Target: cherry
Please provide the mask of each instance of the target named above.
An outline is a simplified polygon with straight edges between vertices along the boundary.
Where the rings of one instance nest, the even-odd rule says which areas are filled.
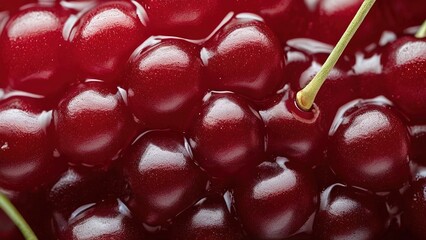
[[[314,39],[334,45],[336,44],[353,18],[363,2],[363,0],[316,0],[308,7],[313,7],[312,19],[309,25],[308,36]],[[365,46],[374,41],[378,40],[383,30],[385,30],[386,26],[378,4],[376,4],[363,22],[360,28],[356,33],[352,42],[348,49],[353,50]],[[367,38],[364,36],[370,36]]]
[[[419,239],[424,239],[426,236],[426,219],[424,218],[424,214],[426,211],[426,194],[425,196],[426,188],[426,179],[422,178],[415,181],[411,185],[407,191],[404,195],[403,209],[404,211],[402,220],[405,227],[407,227],[411,233]]]
[[[426,81],[424,77],[426,73],[426,39],[417,39],[410,37],[405,37],[397,40],[389,46],[382,59],[385,71],[385,87],[387,91],[387,96],[406,114],[414,121],[417,121],[426,118]]]
[[[124,64],[132,52],[146,37],[146,30],[139,17],[135,6],[129,2],[123,1],[108,1],[98,5],[86,12],[78,21],[72,30],[70,38],[72,51],[72,57],[76,64],[86,77],[109,79],[116,77]]]
[[[233,189],[234,206],[239,217],[245,229],[251,237],[258,239],[282,239],[290,236],[296,232],[308,219],[314,213],[316,206],[317,190],[314,178],[311,172],[291,162],[282,163],[284,159],[278,158],[279,163],[264,162],[255,169],[253,173],[248,176],[240,178]]]
[[[128,143],[132,127],[130,115],[122,96],[117,88],[109,86],[106,83],[93,81],[79,84],[68,90],[53,113],[53,120],[58,148],[61,154],[65,155],[69,161],[75,164],[82,164],[91,166],[98,165],[106,165],[116,158],[118,153]]]
[[[175,40],[169,39],[162,42],[140,53],[130,60],[129,66],[126,72],[127,88],[130,108],[143,126],[149,129],[164,128],[173,128],[184,129],[188,124],[195,110],[196,103],[201,101],[202,96],[201,83],[203,76],[202,64],[199,58],[199,50],[197,46],[182,40]]]
[[[338,184],[328,187],[321,195],[321,202],[320,207],[316,215],[313,228],[315,237],[320,240],[325,239],[329,240],[334,239],[361,239],[370,240],[378,239],[384,234],[387,214],[384,202],[377,197],[367,192],[357,189],[348,187]]]
[[[234,0],[236,10],[240,12],[252,12],[260,15],[279,37],[282,42],[284,42],[289,39],[304,36],[302,30],[307,28],[308,21],[306,15],[310,14],[307,6],[304,1],[294,0],[265,1],[259,0]]]
[[[284,85],[283,78],[283,72],[284,60],[283,51],[278,40],[265,23],[252,19],[236,17],[229,22],[213,36],[210,40],[206,42],[201,54],[207,70],[208,78],[208,85],[214,90],[229,90],[244,95],[253,99],[262,99],[275,93]]]
[[[353,80],[359,87],[357,95],[361,98],[366,99],[373,98],[378,96],[383,95],[384,83],[383,67],[381,63],[381,50],[371,55],[366,55],[358,53],[356,57],[356,62],[353,67],[354,73]]]
[[[6,25],[3,33],[0,37],[0,61],[2,65],[0,71],[5,71],[5,79],[12,88],[38,94],[47,95],[55,93],[62,89],[71,81],[63,71],[66,65],[66,60],[62,58],[64,50],[65,41],[62,34],[63,25],[70,13],[59,7],[50,7],[34,6],[21,11],[12,16]]]
[[[13,1],[2,1],[0,4],[0,11],[15,10],[17,9],[25,4],[36,2],[35,0],[15,0]]]
[[[425,164],[426,162],[426,150],[424,146],[426,146],[426,125],[416,125],[410,127],[411,145],[411,151],[410,158],[415,161]]]
[[[259,115],[241,98],[236,95],[229,93],[218,93],[214,92],[208,94],[205,98],[201,111],[195,120],[190,131],[190,143],[194,153],[195,158],[198,163],[211,176],[219,178],[228,178],[240,170],[246,167],[253,167],[263,160],[264,140],[262,122]]]
[[[391,0],[387,1],[383,1],[388,5],[391,10],[393,19],[395,22],[397,30],[402,30],[407,27],[416,26],[420,25],[425,19],[426,5],[425,1],[421,0],[412,0],[408,1],[400,0]]]
[[[313,165],[317,164],[321,160],[325,147],[326,133],[322,128],[320,119],[321,115],[320,110],[316,107],[310,112],[304,112],[297,107],[292,91],[287,91],[280,101],[274,102],[265,110],[259,112],[264,121],[267,135],[267,151],[275,155],[288,157],[292,160],[300,161],[306,164]]]
[[[331,167],[336,174],[348,184],[357,186],[376,191],[386,191],[399,188],[402,184],[408,180],[410,173],[409,174],[408,158],[409,142],[407,130],[404,124],[398,116],[388,107],[383,105],[364,104],[360,104],[348,110],[343,117],[340,124],[331,137],[329,145],[329,155]]]
[[[145,238],[136,222],[132,217],[124,204],[118,200],[114,201],[110,200],[105,202],[99,203],[82,212],[70,220],[67,228],[63,232],[59,233],[59,240],[88,240],[86,239],[95,240],[119,240],[123,239],[130,240],[140,240]]]
[[[191,0],[164,0],[160,1],[156,0],[137,0],[144,6],[148,19],[148,23],[154,34],[175,36],[195,39],[199,39],[207,37],[223,19],[229,10],[229,5],[227,0],[209,0],[205,1]]]
[[[3,100],[0,105],[0,186],[14,190],[29,190],[48,183],[54,179],[61,173],[63,166],[62,162],[53,158],[53,150],[46,132],[49,121],[51,116],[50,112],[42,112],[36,101],[27,98],[19,97],[16,97]]]
[[[195,205],[178,216],[174,221],[175,222],[172,227],[170,239],[181,240],[195,240],[199,239],[220,240],[244,240],[242,231],[239,225],[232,216],[228,209],[224,199],[218,196],[212,196],[201,200]]]
[[[174,217],[197,201],[205,191],[207,180],[203,172],[195,165],[187,148],[187,144],[183,136],[177,133],[166,131],[154,131],[143,134],[133,145],[127,157],[126,164],[124,170],[133,193],[133,198],[129,205],[142,221],[153,226],[165,223],[169,219]]]

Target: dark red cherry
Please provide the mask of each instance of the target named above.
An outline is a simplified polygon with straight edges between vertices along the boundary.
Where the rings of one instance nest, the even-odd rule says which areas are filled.
[[[312,8],[313,12],[311,21],[309,25],[308,36],[312,38],[332,45],[336,44],[348,26],[363,2],[363,0],[315,0],[308,4],[308,8]],[[353,49],[379,40],[382,32],[386,27],[383,16],[377,3],[372,9],[355,35],[353,40],[351,42],[348,49]]]
[[[425,196],[426,188],[426,179],[422,178],[417,180],[413,182],[407,191],[404,195],[403,209],[404,211],[402,217],[403,225],[415,236],[419,239],[426,239],[426,220],[425,216],[426,208],[426,194]]]
[[[63,26],[69,14],[63,9],[59,7],[48,7],[34,6],[21,11],[12,16],[5,27],[4,31],[0,38],[0,71],[4,71],[6,80],[12,88],[38,94],[47,95],[57,92],[65,87],[70,81],[66,74],[62,72],[67,64],[66,58],[63,57],[63,49],[65,45],[65,41],[62,34]]]
[[[86,77],[93,77],[97,78],[110,79],[116,76],[133,51],[147,36],[146,30],[137,13],[136,6],[129,2],[125,1],[107,1],[96,6],[85,13],[78,21],[72,30],[70,39],[72,51],[72,57],[76,64]]]
[[[290,236],[296,232],[308,219],[314,212],[316,208],[317,189],[314,178],[311,172],[291,162],[285,162],[279,157],[277,163],[265,162],[258,166],[251,175],[239,178],[233,190],[234,206],[239,218],[245,229],[251,237],[258,239],[282,239]]]
[[[282,42],[292,38],[302,37],[307,27],[308,21],[307,17],[310,13],[307,6],[304,1],[296,0],[281,0],[275,1],[253,0],[234,0],[236,10],[240,12],[251,12],[260,15],[271,28],[279,37]]]
[[[59,233],[58,240],[120,240],[124,239],[129,240],[141,240],[145,239],[141,231],[141,228],[130,214],[130,213],[126,206],[120,200],[109,201],[99,203],[85,210],[70,220],[67,228],[63,232]]]
[[[206,170],[209,175],[220,178],[228,178],[240,170],[246,167],[253,167],[263,160],[264,141],[262,121],[258,113],[254,110],[241,98],[236,95],[229,93],[209,93],[205,98],[201,111],[195,120],[190,131],[190,143],[194,153],[195,158],[202,168]]]
[[[53,113],[53,120],[57,142],[60,153],[66,156],[71,163],[78,164],[89,165],[91,166],[108,164],[117,157],[117,155],[128,142],[132,127],[130,115],[122,96],[117,88],[108,85],[102,82],[86,82],[73,87],[68,90]]]
[[[359,86],[358,93],[360,98],[367,99],[372,98],[383,95],[384,83],[383,67],[381,63],[381,52],[377,52],[369,56],[357,52],[356,61],[353,67],[354,72],[353,81]]]
[[[390,0],[388,1],[384,1],[389,7],[391,11],[391,21],[393,21],[396,26],[398,30],[403,30],[408,27],[417,26],[425,21],[426,2],[422,0],[412,0],[408,1],[402,0]]]
[[[207,180],[204,173],[198,168],[193,161],[184,138],[181,134],[165,131],[155,131],[146,133],[143,135],[133,144],[127,157],[126,164],[124,170],[133,193],[133,198],[130,203],[130,207],[138,216],[140,220],[150,225],[157,225],[165,223],[167,220],[174,217],[197,201],[202,195],[206,188]]]
[[[406,114],[414,121],[423,120],[426,118],[426,78],[424,77],[426,74],[426,39],[417,39],[410,37],[405,37],[399,39],[390,45],[382,58],[385,74],[385,85],[388,97]]]
[[[126,80],[129,103],[131,110],[145,128],[152,129],[176,128],[181,129],[187,126],[194,112],[198,101],[201,105],[201,100],[203,93],[201,89],[201,81],[203,78],[201,61],[199,58],[199,47],[186,41],[174,39],[176,40],[165,40],[158,44],[148,49],[143,51],[130,60],[129,66],[126,72]]]
[[[408,163],[409,143],[407,128],[398,116],[387,106],[367,104],[367,105],[360,104],[348,110],[343,117],[339,126],[332,135],[329,145],[329,155],[331,167],[337,176],[349,184],[375,191],[386,191],[399,188],[403,183],[407,181],[410,175]]]
[[[53,158],[53,149],[46,131],[51,117],[51,112],[42,112],[36,101],[29,99],[15,97],[3,100],[0,104],[0,186],[6,188],[14,190],[27,190],[40,187],[54,179],[61,173],[63,165],[61,161]]]
[[[336,184],[331,186],[323,191],[321,195],[321,202],[320,207],[316,215],[313,228],[315,239],[321,240],[354,239],[359,239],[372,240],[379,239],[384,234],[387,218],[387,214],[385,204],[376,196],[358,189],[343,186],[343,185]]]
[[[225,0],[209,0],[205,1],[193,0],[137,0],[144,6],[148,19],[148,23],[155,35],[168,35],[188,38],[193,39],[199,39],[207,37],[218,25],[229,11],[229,3]]]
[[[12,1],[4,0],[0,2],[0,12],[3,11],[13,11],[22,6],[26,4],[36,2],[36,0],[16,0]]]
[[[304,112],[297,107],[294,97],[294,92],[286,91],[281,100],[271,104],[267,109],[259,112],[265,124],[267,139],[267,151],[275,155],[288,157],[292,160],[297,160],[309,165],[315,165],[322,159],[327,133],[321,126],[321,113],[319,108],[315,105],[311,112]]]
[[[224,200],[221,196],[212,196],[201,200],[195,205],[178,216],[173,222],[170,239],[179,240],[197,240],[201,239],[218,240],[240,240],[244,239],[241,227],[239,225],[230,213]]]
[[[201,55],[206,66],[208,77],[208,85],[214,90],[226,90],[233,91],[253,99],[262,99],[275,93],[284,85],[283,78],[283,72],[284,60],[283,51],[278,40],[265,23],[256,20],[245,18],[234,18],[213,36],[209,41],[205,43],[205,49],[202,50]]]
[[[420,125],[410,126],[411,146],[411,150],[410,159],[419,162],[423,164],[426,164],[426,147],[425,149],[426,143],[426,124],[424,125]]]

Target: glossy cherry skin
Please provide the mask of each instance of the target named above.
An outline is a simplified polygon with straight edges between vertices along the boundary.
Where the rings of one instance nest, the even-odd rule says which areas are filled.
[[[14,190],[28,190],[39,187],[44,184],[48,183],[60,175],[63,168],[63,162],[53,158],[53,149],[49,138],[46,131],[51,117],[51,112],[43,112],[37,102],[37,101],[21,97],[15,97],[3,100],[0,105],[0,186],[6,188]]]
[[[321,127],[321,113],[319,108],[315,105],[313,109],[309,112],[305,112],[297,107],[294,97],[294,93],[286,91],[281,100],[271,103],[268,108],[260,112],[265,125],[267,140],[267,151],[276,156],[284,156],[304,163],[310,165],[316,165],[322,158],[323,152],[325,148],[325,143],[327,135],[326,131]]]
[[[48,7],[34,6],[18,12],[9,19],[3,33],[0,37],[0,60],[1,64],[0,71],[5,71],[5,77],[10,87],[16,89],[38,94],[45,95],[56,93],[65,87],[70,80],[66,74],[62,73],[67,63],[63,57],[65,42],[62,33],[63,26],[69,14],[69,13],[60,7]]]
[[[17,0],[13,1],[2,1],[0,4],[0,11],[13,11],[25,4],[30,3],[32,3],[36,1],[34,0]]]
[[[209,93],[206,97],[201,110],[194,122],[190,131],[190,143],[194,153],[195,158],[199,165],[211,176],[219,178],[228,178],[240,170],[246,167],[253,167],[263,160],[264,141],[263,124],[259,115],[241,98],[236,95],[229,93]]]
[[[404,211],[402,217],[403,225],[408,228],[411,233],[419,239],[423,239],[426,238],[426,219],[424,218],[424,214],[426,211],[426,197],[424,193],[426,192],[426,180],[424,177],[413,182],[409,188],[404,194],[403,209]]]
[[[378,239],[384,234],[387,215],[385,203],[375,196],[367,192],[353,188],[348,187],[338,184],[331,186],[323,191],[321,195],[321,202],[320,207],[316,215],[314,223],[314,235],[316,239],[321,240],[325,239],[329,240],[346,239],[358,239],[373,240]]]
[[[382,59],[385,71],[385,87],[387,92],[387,96],[406,114],[414,121],[424,120],[426,117],[426,80],[424,76],[426,75],[426,39],[417,39],[409,37],[405,37],[397,40],[389,46]]]
[[[407,129],[401,119],[389,107],[382,105],[374,105],[370,104],[364,105],[360,104],[348,110],[343,117],[340,124],[337,129],[332,135],[329,145],[329,155],[331,167],[337,176],[349,184],[375,191],[386,191],[399,188],[410,177],[408,162],[409,146],[410,148]]]
[[[68,158],[69,161],[75,164],[80,164],[92,166],[97,165],[106,165],[116,158],[118,153],[129,141],[129,130],[132,126],[131,121],[131,117],[126,105],[118,89],[102,82],[85,82],[77,85],[68,90],[53,113],[53,123],[59,152]]]
[[[234,18],[229,22],[210,39],[205,44],[205,49],[202,50],[201,55],[206,66],[208,77],[208,84],[212,90],[222,90],[233,91],[253,99],[262,99],[275,93],[284,85],[283,78],[283,74],[284,60],[283,51],[278,40],[265,23],[256,20],[245,18]]]
[[[425,150],[426,142],[426,124],[424,125],[420,125],[410,126],[411,146],[410,160],[411,159],[418,162],[419,162],[423,164],[426,164],[426,148]]]
[[[122,67],[132,52],[146,37],[146,29],[137,14],[136,6],[129,2],[125,1],[107,1],[96,6],[87,12],[81,17],[72,30],[70,39],[72,52],[72,57],[78,67],[85,77],[94,78],[112,79],[117,76]]]
[[[130,214],[125,205],[120,200],[108,200],[108,201],[97,204],[85,210],[70,220],[68,227],[58,234],[58,240],[120,240],[124,239],[129,240],[141,240],[146,239],[141,231],[141,228]]]
[[[222,21],[229,10],[230,3],[225,0],[208,0],[204,1],[192,0],[137,0],[144,6],[148,19],[148,24],[155,35],[166,35],[182,37],[193,39],[199,39],[207,37],[219,24]]]
[[[425,19],[426,5],[425,1],[421,0],[412,0],[408,1],[400,0],[391,0],[387,1],[383,1],[389,6],[392,15],[389,17],[393,18],[389,21],[394,21],[396,29],[400,31],[408,27],[417,26],[421,24]]]
[[[296,232],[308,219],[314,212],[316,208],[317,192],[317,187],[313,176],[311,172],[291,162],[279,163],[264,162],[255,169],[252,174],[240,178],[233,189],[234,206],[237,214],[245,229],[251,237],[258,239],[282,239],[290,236]],[[278,161],[283,160],[279,158]]]
[[[166,131],[156,131],[146,133],[139,138],[132,146],[126,160],[126,164],[124,170],[134,196],[129,205],[141,221],[150,225],[159,225],[164,223],[169,219],[174,217],[200,199],[206,188],[207,180],[204,173],[197,167],[193,161],[190,153],[187,148],[184,137],[180,134]]]
[[[188,124],[196,109],[197,102],[201,103],[203,92],[201,88],[201,82],[203,78],[203,72],[201,60],[199,58],[199,51],[198,46],[182,40],[173,39],[161,41],[162,42],[140,53],[130,60],[129,66],[126,71],[126,83],[130,108],[139,121],[142,126],[148,129],[163,129],[167,128],[178,129],[184,129]]]
[[[179,240],[196,240],[200,239],[219,240],[240,240],[244,239],[241,227],[239,225],[230,213],[224,200],[221,196],[211,196],[213,197],[208,197],[201,200],[192,207],[181,214],[175,219],[171,230],[170,239]]]
[[[310,13],[307,6],[304,1],[294,0],[281,0],[275,1],[253,0],[234,0],[235,9],[240,12],[251,12],[260,15],[271,28],[279,37],[282,43],[289,39],[303,36],[304,32],[307,27],[308,21],[307,17]]]

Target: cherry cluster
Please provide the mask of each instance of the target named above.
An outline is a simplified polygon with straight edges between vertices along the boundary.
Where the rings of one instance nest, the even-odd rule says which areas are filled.
[[[18,0],[0,2],[0,191],[13,202],[40,239],[80,240],[127,239],[411,239],[426,239],[426,36],[413,36],[426,18],[426,0],[378,0],[326,81],[310,111],[301,111],[296,102],[296,93],[307,85],[318,72],[364,0],[282,0],[274,1],[252,0]],[[17,228],[4,213],[0,211],[0,240],[23,239]]]

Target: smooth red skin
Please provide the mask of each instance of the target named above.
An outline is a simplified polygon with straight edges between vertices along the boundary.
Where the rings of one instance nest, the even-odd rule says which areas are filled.
[[[175,36],[193,39],[199,39],[207,37],[219,24],[230,10],[230,3],[226,0],[207,0],[203,1],[195,0],[137,0],[144,6],[148,19],[148,24],[154,35],[164,35]]]
[[[329,153],[330,165],[336,175],[348,184],[368,189],[374,191],[388,191],[394,189],[398,189],[402,184],[408,180],[410,175],[408,155],[410,146],[407,129],[401,120],[389,107],[377,105],[365,105],[353,108],[346,113],[336,131],[331,137],[329,145]]]
[[[272,30],[275,32],[282,42],[284,42],[289,39],[303,36],[307,27],[308,21],[307,15],[311,14],[308,9],[307,5],[303,1],[297,0],[281,0],[275,1],[253,0],[234,0],[235,10],[239,12],[249,12],[257,14],[261,16]]]
[[[62,232],[58,234],[58,240],[122,240],[124,239],[129,240],[141,240],[146,239],[141,231],[141,228],[132,216],[127,212],[126,212],[118,201],[107,200],[109,201],[96,204],[96,205],[84,211],[75,217],[70,219],[68,227]]]
[[[322,192],[321,197],[321,202],[320,207],[316,215],[313,228],[315,239],[321,240],[354,239],[359,239],[372,240],[379,239],[384,235],[387,218],[385,203],[375,196],[367,192],[337,184],[331,186]]]
[[[3,100],[0,105],[0,186],[8,189],[17,190],[28,190],[36,188],[48,183],[61,174],[63,167],[63,162],[53,158],[53,149],[49,138],[46,132],[49,122],[45,120],[48,118],[49,113],[41,111],[38,106],[30,99],[16,97]]]
[[[65,156],[72,163],[92,166],[103,165],[108,165],[125,146],[129,141],[132,125],[131,120],[131,116],[123,99],[118,89],[102,82],[87,82],[75,86],[68,90],[53,113],[53,121],[55,134],[59,152]]]
[[[174,221],[169,239],[180,240],[197,240],[201,239],[218,240],[240,240],[244,239],[242,230],[238,222],[233,217],[229,211],[224,200],[221,196],[213,196],[201,200],[195,205],[178,216]]]
[[[321,112],[316,106],[309,112],[305,112],[297,107],[293,93],[286,92],[278,102],[273,103],[266,109],[259,112],[264,122],[267,136],[267,152],[277,156],[285,156],[292,160],[301,162],[308,165],[314,165],[318,164],[322,157],[325,146],[324,142],[326,141],[327,133],[321,126]]]
[[[393,18],[389,21],[393,21],[395,30],[399,30],[400,31],[408,27],[417,26],[421,25],[425,19],[426,6],[426,2],[422,0],[412,0],[408,1],[400,0],[383,0],[387,6],[388,5],[392,15],[389,17]]]
[[[240,220],[244,228],[252,238],[261,239],[283,239],[292,235],[303,225],[314,212],[316,208],[317,188],[313,175],[310,171],[297,165],[292,162],[287,162],[282,166],[274,162],[264,162],[255,169],[252,173],[247,176],[241,177],[235,185],[232,191],[234,200],[233,205]]]
[[[273,32],[269,29],[265,23],[256,20],[245,18],[234,18],[205,43],[205,49],[203,49],[201,55],[206,66],[206,70],[208,75],[207,83],[210,88],[214,90],[223,90],[232,91],[246,96],[252,99],[262,99],[275,93],[284,85],[283,77],[284,57],[282,47]]]
[[[254,110],[241,98],[231,93],[211,93],[206,98],[201,110],[194,122],[190,131],[190,143],[197,163],[211,176],[218,178],[228,179],[241,169],[254,167],[263,160],[264,146],[264,139],[263,124],[258,113]]]
[[[35,0],[16,0],[12,1],[6,0],[2,0],[0,3],[0,11],[13,11],[22,6],[25,4],[36,2]]]
[[[385,87],[386,95],[406,114],[414,121],[423,121],[426,117],[426,39],[417,39],[410,37],[403,37],[392,43],[384,54],[382,61],[385,71]]]
[[[60,7],[50,7],[34,6],[18,12],[10,18],[0,38],[0,61],[2,65],[0,71],[5,71],[5,81],[7,81],[11,88],[43,95],[49,95],[57,93],[71,81],[63,71],[68,62],[63,57],[65,42],[62,33],[63,26],[69,14],[67,11]]]
[[[404,194],[403,208],[402,223],[411,233],[419,239],[423,239],[426,238],[426,219],[424,215],[426,211],[426,198],[425,194],[426,188],[426,179],[422,178],[415,181],[411,183],[411,185],[408,189]]]
[[[354,73],[353,80],[359,87],[357,95],[361,98],[365,99],[374,98],[383,95],[384,84],[385,80],[384,81],[383,67],[381,63],[381,51],[378,51],[370,56],[357,57],[356,61],[354,65]]]
[[[307,31],[307,37],[331,44],[331,45],[335,45],[341,37],[363,2],[363,0],[316,0],[312,5],[313,8],[309,25],[309,29]],[[346,51],[356,50],[357,48],[366,46],[371,43],[379,40],[382,31],[386,29],[386,22],[381,12],[381,8],[376,4],[372,9],[354,36],[354,38],[351,42]]]
[[[201,100],[204,93],[201,87],[203,76],[202,62],[199,58],[199,47],[183,40],[171,39],[162,41],[162,42],[140,53],[130,61],[129,65],[126,71],[126,81],[129,103],[129,105],[134,115],[138,118],[141,125],[147,129],[185,129],[189,124],[196,110],[197,103],[201,104]]]
[[[110,80],[114,79],[122,69],[122,67],[136,47],[147,37],[147,32],[146,28],[142,23],[137,14],[136,6],[129,2],[123,1],[109,1],[100,4],[88,11],[81,17],[72,30],[70,39],[71,43],[72,58],[85,77],[100,78]]]
[[[204,173],[194,163],[186,147],[184,138],[181,134],[165,131],[149,132],[140,137],[132,146],[126,160],[124,171],[129,183],[133,194],[133,198],[129,205],[141,221],[153,226],[163,224],[169,219],[174,217],[200,199],[206,188],[207,180]]]
[[[411,159],[417,162],[424,164],[426,164],[426,147],[425,149],[426,143],[426,124],[422,125],[410,126],[411,147],[410,158]]]

